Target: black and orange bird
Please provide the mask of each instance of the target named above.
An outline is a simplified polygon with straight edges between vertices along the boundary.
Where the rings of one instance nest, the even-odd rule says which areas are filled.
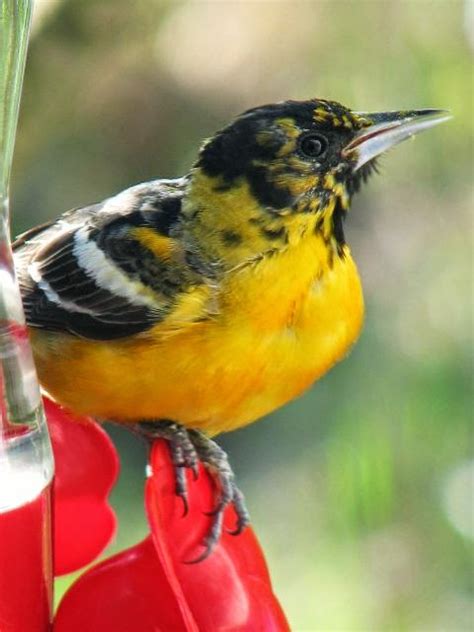
[[[102,202],[65,213],[59,219],[33,229],[18,238],[14,246],[16,265],[39,379],[46,394],[74,412],[132,425],[150,436],[168,439],[176,474],[176,491],[186,503],[186,468],[195,469],[199,460],[217,477],[216,509],[203,558],[211,549],[221,534],[223,510],[232,502],[238,515],[237,533],[248,523],[248,514],[225,453],[210,437],[251,423],[301,394],[348,352],[361,331],[364,308],[359,275],[344,236],[343,224],[354,193],[374,169],[376,156],[403,140],[450,117],[444,110],[423,110],[370,113],[355,112],[333,101],[315,99],[265,105],[247,111],[203,143],[190,173],[179,179],[150,181],[130,188]]]

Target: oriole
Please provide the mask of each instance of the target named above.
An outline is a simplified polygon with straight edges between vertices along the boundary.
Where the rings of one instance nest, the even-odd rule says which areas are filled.
[[[39,378],[44,390],[55,400],[78,413],[130,424],[146,421],[149,432],[169,439],[177,475],[177,492],[186,500],[185,468],[201,460],[215,472],[220,484],[219,498],[204,557],[219,537],[224,506],[234,502],[239,518],[238,532],[249,519],[224,452],[208,436],[247,425],[302,393],[348,352],[360,333],[364,308],[359,275],[344,237],[343,224],[353,194],[373,170],[375,156],[409,136],[448,118],[442,110],[426,110],[369,114],[355,112],[333,101],[288,101],[250,109],[204,143],[190,172],[181,179],[152,181],[134,186],[100,203],[67,212],[58,219],[24,233],[15,244],[16,265]]]

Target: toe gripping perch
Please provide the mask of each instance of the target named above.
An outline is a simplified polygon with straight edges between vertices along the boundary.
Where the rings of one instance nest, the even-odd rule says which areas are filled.
[[[201,555],[186,563],[197,563],[207,558],[213,550],[222,533],[224,513],[227,506],[233,505],[237,516],[236,527],[228,532],[232,535],[239,535],[250,521],[250,517],[245,505],[244,496],[235,483],[235,477],[225,452],[217,443],[198,430],[187,429],[177,423],[171,421],[141,422],[137,432],[151,441],[160,438],[165,439],[168,443],[174,468],[176,485],[175,489],[176,495],[182,499],[184,507],[184,516],[188,511],[188,495],[186,475],[186,468],[191,470],[196,481],[198,476],[200,463],[210,472],[214,479],[218,488],[217,498],[215,506],[207,515],[212,516],[212,524],[204,542],[205,550]]]

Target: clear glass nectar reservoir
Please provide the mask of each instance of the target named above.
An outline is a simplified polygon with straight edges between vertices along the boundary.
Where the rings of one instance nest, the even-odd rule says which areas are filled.
[[[22,307],[20,292],[15,276],[9,231],[9,181],[32,7],[32,0],[0,0],[0,619],[2,632],[43,632],[51,628],[52,608],[51,484],[54,470],[54,463]]]

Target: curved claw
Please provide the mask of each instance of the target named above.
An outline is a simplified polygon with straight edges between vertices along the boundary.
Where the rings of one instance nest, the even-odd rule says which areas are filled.
[[[243,522],[239,521],[234,529],[226,529],[226,533],[227,533],[232,536],[236,536],[241,534],[247,525],[248,524]]]
[[[228,501],[225,501],[225,502],[221,500],[216,504],[215,508],[209,511],[204,511],[203,514],[208,517],[213,517],[224,511],[224,510],[228,503]]]
[[[224,514],[224,510],[221,510],[216,516],[211,526],[211,528],[203,544],[205,548],[204,552],[196,558],[192,560],[183,562],[189,564],[197,563],[204,560],[211,554],[218,542],[222,533],[223,518]]]
[[[234,508],[237,515],[236,526],[232,529],[226,529],[227,533],[233,536],[236,536],[242,533],[250,521],[250,517],[246,509],[245,505],[244,498],[240,491],[236,487],[235,491],[233,501]]]
[[[205,545],[205,547],[204,552],[199,555],[193,559],[191,560],[183,560],[183,564],[199,564],[199,562],[204,562],[204,560],[208,558],[210,554],[211,554],[214,547],[208,546],[210,545]]]
[[[193,481],[197,481],[199,477],[199,468],[197,462],[195,462],[190,466],[193,474]]]
[[[139,432],[151,439],[163,438],[168,442],[175,473],[175,492],[183,501],[183,518],[189,513],[186,469],[190,469],[196,482],[199,476],[199,463],[205,466],[216,482],[217,496],[215,507],[203,514],[212,519],[209,532],[203,543],[204,549],[203,553],[191,560],[182,562],[188,564],[194,564],[205,560],[213,551],[221,536],[223,529],[224,512],[231,503],[238,518],[234,529],[225,529],[228,534],[236,536],[241,533],[250,520],[245,504],[244,497],[235,484],[233,472],[229,464],[226,453],[214,441],[198,430],[188,430],[182,426],[172,421],[143,422],[139,427]]]
[[[189,504],[187,494],[181,494],[178,496],[182,499],[183,505],[183,507],[182,518],[186,517],[189,511]]]

